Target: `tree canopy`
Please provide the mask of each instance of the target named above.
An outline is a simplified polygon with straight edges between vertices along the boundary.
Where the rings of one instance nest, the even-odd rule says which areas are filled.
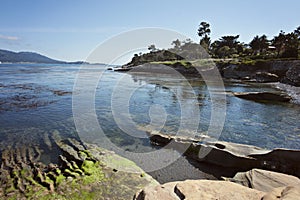
[[[223,36],[219,39],[211,43],[210,35],[211,33],[210,24],[207,22],[201,22],[198,28],[198,35],[200,38],[200,45],[212,55],[212,57],[221,58],[245,57],[256,58],[299,58],[300,36],[300,26],[296,28],[292,33],[286,33],[281,30],[278,35],[269,40],[266,35],[255,36],[249,44],[245,44],[238,41],[240,35],[229,35]]]

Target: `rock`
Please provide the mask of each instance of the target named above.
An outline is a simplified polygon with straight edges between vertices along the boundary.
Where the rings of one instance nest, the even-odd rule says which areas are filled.
[[[273,150],[268,151],[270,152],[261,153],[255,154],[257,153],[253,153],[249,155],[255,159],[259,160],[263,166],[261,168],[267,169],[273,171],[282,172],[280,173],[290,174],[295,176],[300,177],[300,164],[299,166],[300,160],[300,152],[299,150],[279,149],[275,149]]]
[[[240,172],[235,175],[230,181],[255,189],[266,192],[269,192],[274,189],[279,187],[290,186],[300,185],[300,179],[294,176],[284,174],[265,170],[257,169],[252,169],[252,170],[245,172]]]
[[[145,188],[140,192],[136,194],[134,200],[141,200],[164,199],[176,200],[185,199],[189,200],[198,199],[213,200],[217,199],[224,200],[259,200],[266,194],[260,191],[248,188],[234,183],[223,181],[196,180],[187,180],[185,181],[173,182],[158,186],[154,187],[149,187]]]
[[[220,72],[224,78],[231,79],[243,79],[246,77],[250,77],[254,78],[258,82],[277,82],[277,81],[295,86],[300,86],[300,61],[296,60],[284,61],[275,60],[273,61],[255,61],[251,64],[238,64],[222,63],[218,63],[217,66],[219,68]]]
[[[52,90],[53,94],[60,96],[69,95],[73,93],[69,91],[57,90]]]
[[[168,183],[161,185],[149,187],[144,188],[143,190],[139,192],[135,195],[134,200],[151,200],[155,199],[172,200],[180,200],[180,198],[174,193],[174,189],[177,183],[178,182],[172,182]]]
[[[300,63],[299,65],[291,67],[286,73],[286,75],[284,81],[286,83],[299,87],[300,85]]]
[[[277,102],[289,102],[292,98],[286,94],[280,93],[261,92],[260,92],[234,92],[233,94],[237,97],[244,99],[249,100],[260,102],[270,101]]]
[[[245,71],[241,71],[239,70],[239,66],[235,65],[230,65],[228,66],[223,69],[222,70],[223,77],[229,79],[239,79],[245,77],[250,77],[252,76],[252,72]]]
[[[207,142],[203,143],[201,139],[197,140],[195,138],[172,136],[156,132],[152,133],[148,133],[151,141],[153,145],[157,145],[164,146],[171,143],[168,147],[183,153],[187,158],[192,160],[225,167],[237,172],[250,170],[256,168],[264,169],[288,174],[300,177],[300,151],[296,150],[280,149],[268,150],[249,145],[238,144],[220,141],[213,143]],[[208,154],[202,154],[202,152],[206,152]],[[187,151],[182,152],[183,150]]]
[[[114,68],[114,71],[121,72],[126,72],[132,70],[132,68],[130,67],[121,67],[117,68]]]
[[[25,146],[18,148],[7,147],[6,150],[1,152],[2,162],[0,168],[0,199],[5,199],[9,196],[12,199],[66,199],[71,196],[74,199],[113,199],[118,196],[121,199],[131,199],[136,192],[142,188],[151,185],[158,185],[157,182],[134,163],[111,152],[92,145],[84,144],[80,141],[74,138],[62,139],[56,130],[49,139],[50,145],[44,146],[51,148],[52,157],[57,156],[57,163],[49,163],[45,164],[40,162],[42,152],[40,148],[36,146]],[[111,168],[119,166],[122,171]]]
[[[278,75],[267,72],[256,72],[255,76],[253,77],[255,78],[257,82],[278,82],[280,79]]]
[[[292,186],[276,188],[274,189],[263,197],[262,200],[295,200],[300,199],[300,187],[299,185],[297,186]]]

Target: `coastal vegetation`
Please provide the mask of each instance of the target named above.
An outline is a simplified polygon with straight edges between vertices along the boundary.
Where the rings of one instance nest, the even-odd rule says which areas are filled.
[[[246,43],[239,41],[239,35],[226,35],[215,41],[211,41],[210,35],[211,33],[210,24],[207,22],[201,22],[197,31],[200,41],[198,44],[189,39],[185,40],[186,41],[175,40],[171,42],[172,47],[166,50],[164,49],[160,50],[153,44],[149,45],[148,50],[151,52],[143,54],[134,54],[132,61],[124,66],[134,66],[151,62],[158,62],[160,61],[166,63],[166,61],[176,61],[184,60],[193,61],[200,59],[206,58],[209,56],[216,62],[236,64],[245,64],[253,65],[257,62],[261,62],[273,60],[289,60],[298,59],[300,56],[299,46],[300,48],[300,26],[290,33],[286,33],[282,30],[274,37],[270,39],[264,34],[260,36],[256,35],[249,43]],[[184,66],[189,66],[188,64],[184,64]]]

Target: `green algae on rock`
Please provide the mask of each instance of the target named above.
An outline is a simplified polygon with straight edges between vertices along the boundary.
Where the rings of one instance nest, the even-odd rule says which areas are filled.
[[[30,150],[31,147],[25,146],[21,148],[9,148],[2,152],[2,162],[0,172],[0,184],[1,182],[0,195],[0,199],[114,199],[118,196],[118,199],[131,199],[136,192],[142,188],[149,185],[157,185],[158,183],[132,162],[118,156],[112,152],[102,149],[95,145],[89,145],[75,139],[66,139],[62,140],[57,133],[53,133],[50,140],[53,146],[57,146],[61,152],[58,156],[59,163],[55,164],[51,163],[47,165],[39,162],[39,157],[35,158],[33,153],[28,153],[39,151],[38,147],[35,151]],[[124,170],[115,170],[116,166],[124,166]]]

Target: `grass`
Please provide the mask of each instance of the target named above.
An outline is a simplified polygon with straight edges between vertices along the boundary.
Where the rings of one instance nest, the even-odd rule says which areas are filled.
[[[191,61],[186,60],[182,60],[166,61],[161,61],[149,62],[152,64],[161,64],[169,66],[180,66],[180,65],[186,68],[187,69],[194,66],[201,67],[205,67],[212,66],[214,64],[212,59],[199,59]]]
[[[187,66],[191,64],[191,63],[185,60],[175,60],[171,61],[158,61],[150,62],[150,64],[160,64],[169,65],[167,66],[172,65],[179,64],[186,67]]]

